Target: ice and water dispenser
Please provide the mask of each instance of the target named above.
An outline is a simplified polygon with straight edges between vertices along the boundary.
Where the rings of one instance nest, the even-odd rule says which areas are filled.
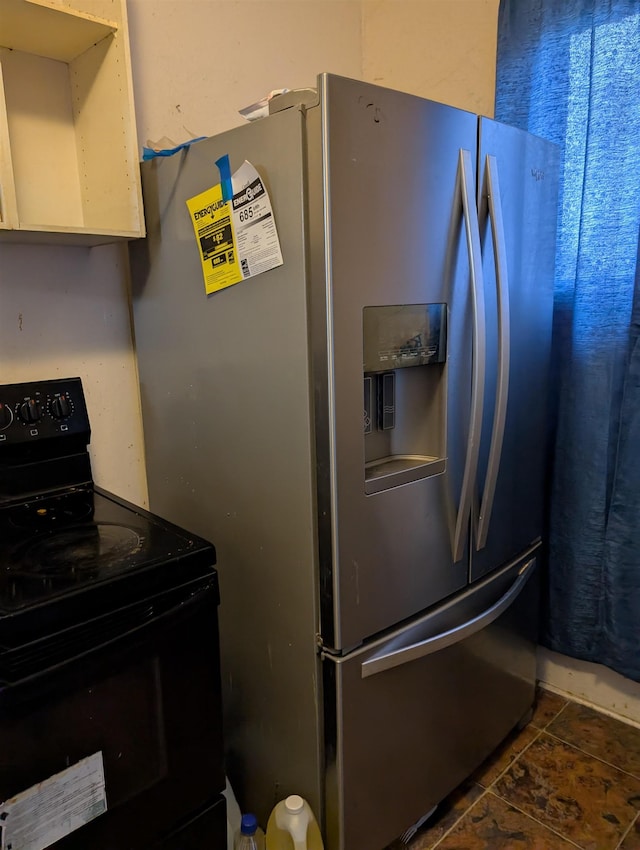
[[[444,373],[446,358],[446,303],[384,306],[371,306],[363,308],[364,430],[365,452],[365,492],[371,494],[442,472],[445,468],[446,399]]]

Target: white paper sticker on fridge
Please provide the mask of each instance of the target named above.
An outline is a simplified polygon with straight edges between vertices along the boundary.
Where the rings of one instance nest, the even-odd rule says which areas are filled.
[[[61,772],[50,777],[0,804],[0,850],[43,850],[106,811],[107,807],[102,753],[98,752],[78,762]]]
[[[271,203],[264,181],[252,164],[246,161],[231,177],[231,196],[229,200],[224,200],[222,184],[218,184],[186,201],[192,222],[200,256],[206,293],[210,294],[281,265],[283,261]]]

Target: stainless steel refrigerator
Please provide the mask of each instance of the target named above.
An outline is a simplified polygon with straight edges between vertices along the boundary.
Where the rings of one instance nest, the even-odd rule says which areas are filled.
[[[315,91],[285,94],[271,101],[272,114],[142,166],[147,238],[132,246],[132,296],[151,510],[215,542],[218,557],[227,770],[243,808],[256,811],[263,825],[274,802],[295,791],[307,798],[321,820],[328,850],[375,850],[386,845],[467,777],[529,711],[534,700],[537,572],[543,527],[547,376],[549,369],[557,184],[557,151],[540,139],[458,109],[362,82],[323,74]],[[214,162],[226,154],[234,171],[246,159],[256,167],[270,195],[282,250],[283,265],[206,297],[194,233],[185,202],[219,180]]]

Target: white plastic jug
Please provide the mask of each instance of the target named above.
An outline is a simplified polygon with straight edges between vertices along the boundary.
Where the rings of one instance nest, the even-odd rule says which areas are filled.
[[[234,840],[235,834],[240,830],[241,822],[241,812],[236,798],[228,777],[225,777],[226,781],[225,788],[223,792],[226,801],[227,823],[227,850],[233,850]]]
[[[300,795],[292,795],[276,804],[269,818],[266,834],[266,850],[324,850],[322,838],[318,824],[309,804]]]

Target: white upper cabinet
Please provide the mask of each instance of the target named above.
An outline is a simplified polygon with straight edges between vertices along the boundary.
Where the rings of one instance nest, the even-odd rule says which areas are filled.
[[[0,0],[0,241],[92,245],[144,236],[144,230],[125,0]]]

